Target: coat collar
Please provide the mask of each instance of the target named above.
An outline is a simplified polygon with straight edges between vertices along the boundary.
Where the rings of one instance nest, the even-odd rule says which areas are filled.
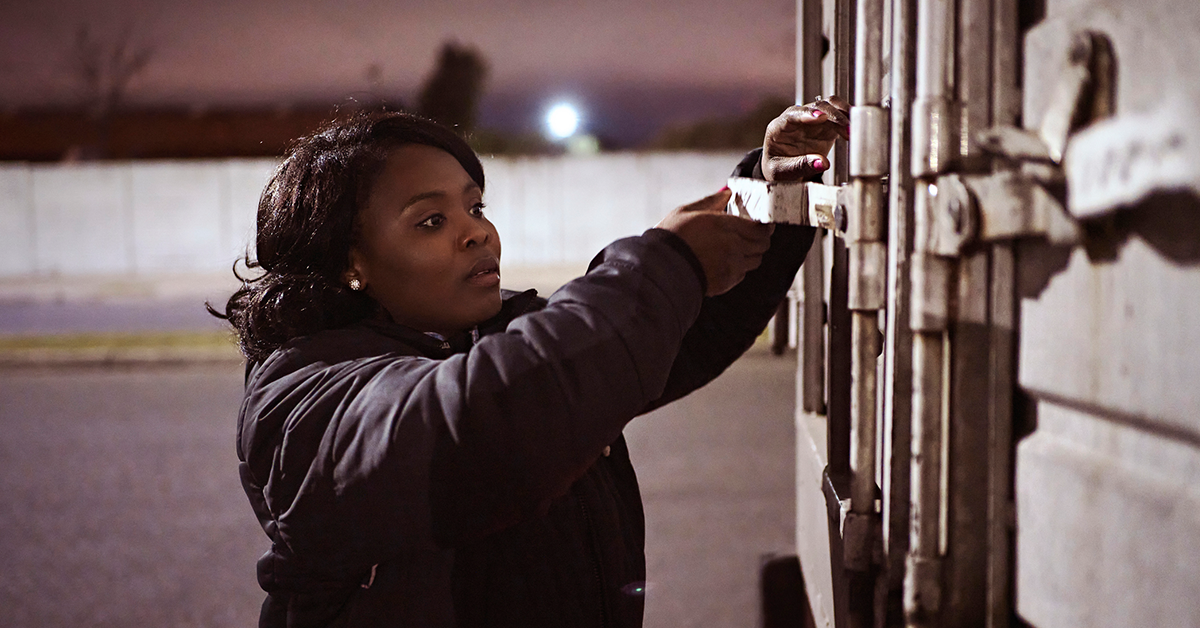
[[[363,321],[362,325],[382,335],[400,340],[416,349],[426,356],[439,359],[467,351],[474,343],[473,329],[461,332],[443,340],[412,328],[389,321],[371,319]],[[502,307],[499,313],[476,327],[479,337],[505,330],[514,319],[530,311],[540,309],[536,290],[531,289],[523,292],[502,290]]]

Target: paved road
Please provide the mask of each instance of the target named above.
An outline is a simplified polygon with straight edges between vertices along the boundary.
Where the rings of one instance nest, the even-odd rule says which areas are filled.
[[[0,372],[0,557],[0,625],[19,627],[198,626],[213,628],[253,625],[262,596],[254,581],[254,561],[266,546],[238,485],[233,448],[233,414],[240,396],[241,368],[231,365]],[[649,590],[645,625],[650,628],[752,626],[757,623],[757,570],[763,553],[791,551],[793,511],[792,360],[757,351],[744,358],[710,387],[634,423],[627,432],[643,488],[647,514]]]
[[[776,357],[761,347],[744,357],[719,379],[690,396],[635,421],[626,431],[646,506],[647,526],[647,578],[649,583],[645,627],[650,628],[726,628],[759,626],[758,569],[765,554],[794,554],[795,487],[794,402],[795,355]]]
[[[152,300],[106,301],[93,302],[76,300],[60,302],[10,301],[0,300],[0,335],[48,335],[70,333],[123,333],[184,331],[188,332],[219,331],[226,328],[224,322],[206,313],[202,297]],[[223,309],[223,303],[213,303],[216,308]]]
[[[233,419],[241,385],[238,367],[147,370],[59,370],[39,372],[3,371],[0,376],[0,545],[0,625],[17,627],[251,626],[260,597],[254,589],[254,558],[263,550],[256,524],[239,490],[233,444]]]

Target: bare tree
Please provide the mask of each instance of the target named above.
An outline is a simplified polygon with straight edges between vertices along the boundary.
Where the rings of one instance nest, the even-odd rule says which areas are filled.
[[[134,78],[143,72],[155,54],[155,48],[148,43],[135,41],[132,26],[126,25],[112,41],[106,41],[94,35],[87,25],[80,25],[68,61],[68,71],[78,83],[83,106],[97,123],[97,141],[91,156],[104,157],[108,155],[113,116],[120,109],[130,85]]]

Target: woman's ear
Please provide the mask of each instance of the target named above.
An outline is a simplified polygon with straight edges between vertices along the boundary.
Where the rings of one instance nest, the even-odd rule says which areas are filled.
[[[351,248],[348,257],[348,267],[342,274],[342,280],[345,285],[356,291],[361,290],[367,286],[367,279],[361,254],[356,249]]]

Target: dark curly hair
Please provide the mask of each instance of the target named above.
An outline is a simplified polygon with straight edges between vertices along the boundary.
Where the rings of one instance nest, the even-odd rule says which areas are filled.
[[[259,269],[263,272],[252,279],[233,269],[243,286],[230,297],[223,313],[207,305],[210,314],[229,321],[237,333],[241,350],[250,362],[260,361],[290,339],[348,325],[375,315],[381,307],[370,296],[350,290],[342,280],[349,263],[349,253],[357,238],[357,216],[390,152],[408,143],[436,147],[454,156],[482,191],[485,179],[480,161],[468,144],[452,131],[423,117],[397,112],[361,112],[334,121],[292,145],[264,189],[257,210],[256,259],[248,253],[243,260],[248,269]]]

